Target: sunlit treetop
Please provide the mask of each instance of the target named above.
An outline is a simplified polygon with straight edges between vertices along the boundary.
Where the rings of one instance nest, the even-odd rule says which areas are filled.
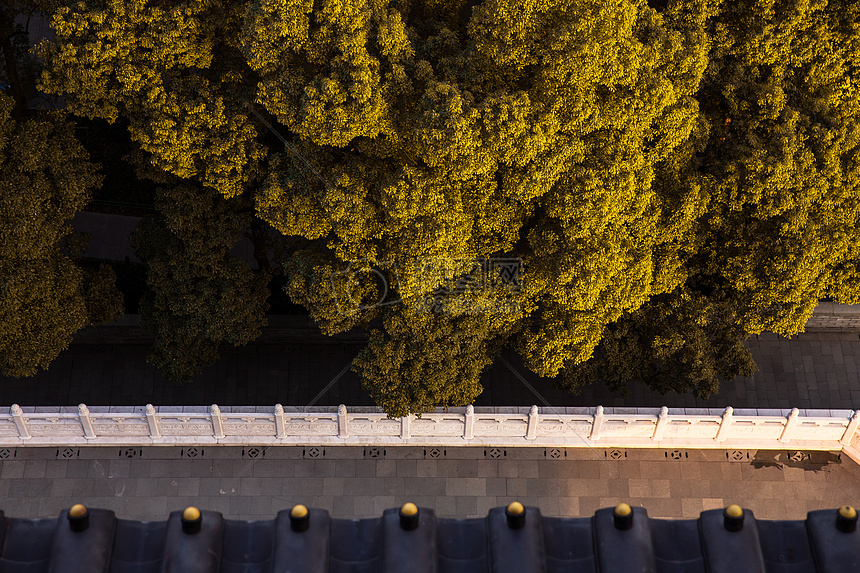
[[[43,41],[35,49],[47,64],[39,88],[48,93],[67,94],[67,111],[90,118],[101,117],[113,123],[120,114],[129,119],[132,138],[151,154],[153,165],[183,178],[198,176],[203,183],[230,197],[240,194],[253,175],[255,166],[266,155],[257,140],[257,130],[249,121],[236,86],[252,81],[245,75],[250,71],[241,59],[235,57],[235,46],[218,39],[236,34],[244,7],[241,3],[211,1],[176,4],[143,0],[129,2],[90,2],[64,6],[55,12],[51,21],[57,35],[57,42]]]

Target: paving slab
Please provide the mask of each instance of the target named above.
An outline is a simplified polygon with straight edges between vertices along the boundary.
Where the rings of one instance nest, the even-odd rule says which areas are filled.
[[[860,468],[848,458],[820,451],[806,461],[779,463],[779,452],[744,451],[741,461],[727,461],[726,452],[710,461],[680,461],[654,456],[652,460],[607,459],[597,456],[590,460],[511,459],[503,461],[456,459],[420,460],[397,459],[368,462],[365,458],[296,459],[278,458],[193,460],[149,460],[138,457],[120,460],[107,448],[80,448],[86,459],[52,460],[46,448],[35,448],[27,461],[7,460],[0,462],[0,508],[10,517],[53,517],[76,502],[114,510],[123,519],[163,520],[168,512],[192,505],[221,512],[230,519],[267,519],[299,502],[329,510],[338,518],[374,517],[409,500],[433,509],[442,517],[483,517],[489,509],[516,500],[539,507],[546,516],[589,516],[597,509],[623,501],[646,508],[652,517],[695,518],[701,511],[738,503],[763,519],[804,519],[807,511],[856,503],[860,496]],[[50,464],[65,464],[66,476],[48,476]],[[205,463],[211,466],[212,477],[192,476]],[[32,477],[24,477],[28,464],[37,469]],[[85,468],[70,478],[68,469],[78,466]],[[363,476],[351,475],[361,466]],[[43,454],[44,472],[37,456]],[[103,475],[93,468],[107,468]]]
[[[271,327],[263,328],[265,342],[237,348],[223,344],[219,362],[203,371],[192,384],[176,385],[162,378],[146,360],[150,343],[131,317],[125,317],[115,326],[93,328],[80,340],[97,340],[101,336],[118,336],[117,332],[133,332],[120,344],[74,343],[49,366],[32,378],[0,377],[0,404],[29,406],[69,406],[84,402],[92,407],[127,406],[139,408],[147,404],[181,406],[253,406],[272,409],[277,402],[301,410],[313,401],[314,407],[332,407],[342,403],[357,409],[376,406],[356,374],[347,367],[365,344],[361,335],[346,334],[331,338],[314,331],[306,317],[276,317]],[[760,370],[751,378],[739,377],[723,383],[719,392],[706,401],[690,395],[662,395],[645,387],[636,387],[628,398],[601,385],[586,386],[578,396],[555,387],[552,380],[533,375],[518,357],[509,352],[503,355],[510,367],[500,360],[486,370],[480,380],[485,390],[475,401],[475,407],[527,407],[533,404],[558,408],[594,406],[644,408],[723,408],[728,405],[740,408],[860,409],[860,339],[855,332],[807,332],[788,338],[776,336],[752,336],[746,342]],[[316,395],[344,370],[343,374],[322,395]],[[278,345],[279,337],[292,342]],[[525,379],[534,390],[526,387],[520,379]]]

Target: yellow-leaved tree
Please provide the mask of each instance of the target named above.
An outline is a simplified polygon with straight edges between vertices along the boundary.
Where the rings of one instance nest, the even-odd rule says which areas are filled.
[[[711,20],[707,32],[714,41],[709,66],[697,96],[712,128],[704,150],[683,174],[683,180],[700,185],[709,198],[709,209],[695,227],[698,247],[686,265],[689,278],[683,287],[654,299],[610,328],[592,361],[566,369],[562,383],[573,390],[592,382],[606,382],[622,390],[642,381],[662,392],[694,390],[703,399],[718,391],[719,381],[740,374],[751,376],[756,367],[743,343],[750,333],[769,331],[788,336],[801,332],[819,300],[828,296],[843,304],[860,302],[860,276],[858,272],[860,206],[858,66],[860,59],[860,6],[857,2],[792,0],[780,2],[724,2],[719,17]],[[664,15],[677,20],[685,16],[685,2],[672,2]]]
[[[122,315],[123,299],[115,284],[115,275],[110,267],[103,265],[96,271],[85,270],[76,264],[76,258],[85,250],[87,237],[76,234],[70,224],[71,218],[87,204],[94,188],[100,184],[101,176],[96,173],[98,165],[91,163],[85,150],[75,137],[73,126],[60,111],[39,112],[19,122],[11,118],[16,101],[11,97],[0,93],[0,238],[0,368],[5,376],[28,377],[47,367],[69,344],[77,331],[89,325],[114,321]]]
[[[719,378],[752,371],[742,340],[751,331],[797,332],[820,296],[859,301],[856,237],[856,70],[857,2],[669,0],[656,9],[639,0],[603,4],[576,0],[432,0],[279,0],[180,2],[137,0],[123,4],[104,1],[66,5],[53,14],[59,41],[41,46],[47,64],[42,89],[69,94],[69,109],[82,114],[130,117],[130,129],[155,168],[213,189],[226,198],[253,196],[258,217],[289,237],[303,240],[284,263],[289,297],[307,307],[325,333],[372,325],[370,342],[353,363],[369,391],[391,416],[469,403],[481,392],[480,375],[506,345],[517,349],[530,369],[574,389],[600,379],[601,364],[626,365],[602,380],[620,388],[637,380],[666,391],[713,392]],[[262,140],[267,117],[286,148],[267,153]]]
[[[249,11],[243,47],[249,63],[262,77],[256,101],[300,138],[295,151],[272,157],[269,173],[257,197],[260,216],[287,235],[303,235],[310,243],[288,263],[289,295],[307,306],[325,331],[333,334],[382,317],[385,330],[376,330],[354,364],[374,397],[392,416],[472,401],[480,392],[479,376],[505,343],[515,344],[535,373],[554,377],[567,363],[588,360],[607,325],[656,294],[671,291],[685,280],[684,258],[696,245],[689,232],[708,204],[700,185],[677,180],[654,187],[655,164],[680,155],[662,170],[676,175],[696,145],[703,149],[707,123],[693,96],[707,65],[706,6],[692,11],[693,21],[666,22],[642,1],[599,6],[586,3],[485,1],[463,20],[462,3],[441,4],[424,10],[408,2],[326,2],[316,11],[312,2],[258,2]],[[499,286],[493,282],[506,272],[494,259],[521,260],[519,281]],[[446,284],[458,295],[427,311],[427,295]],[[394,288],[399,304],[385,304],[383,287]],[[458,290],[456,279],[465,277],[474,284]],[[365,280],[378,270],[382,279]]]

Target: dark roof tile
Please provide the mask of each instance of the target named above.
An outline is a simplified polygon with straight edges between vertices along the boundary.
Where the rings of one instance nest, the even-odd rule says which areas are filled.
[[[486,524],[486,518],[461,519],[445,518],[437,518],[437,544],[439,573],[465,573],[475,571],[489,571],[488,562]]]
[[[625,521],[612,508],[600,509],[590,518],[543,517],[537,507],[525,507],[525,522],[520,528],[515,515],[508,516],[505,508],[495,508],[483,519],[437,518],[432,509],[419,509],[417,529],[409,529],[411,521],[396,509],[386,510],[381,517],[364,519],[332,519],[327,511],[309,508],[307,530],[293,530],[289,511],[280,511],[275,519],[258,521],[227,520],[218,512],[200,511],[199,531],[185,532],[182,512],[173,512],[166,522],[141,522],[117,519],[111,510],[88,509],[84,531],[73,531],[66,509],[55,519],[6,518],[0,511],[0,571],[7,573],[89,572],[128,573],[182,572],[261,573],[293,571],[305,573],[550,573],[574,572],[733,573],[737,571],[769,573],[860,572],[860,529],[844,532],[837,527],[837,510],[831,509],[809,512],[806,521],[757,521],[751,511],[744,511],[741,530],[727,530],[724,510],[702,511],[698,520],[651,519],[644,508],[632,507],[632,528],[620,529]]]
[[[51,555],[48,550],[51,546],[53,535],[57,525],[57,519],[5,519],[3,550],[0,556],[0,570],[33,573],[47,570]]]
[[[116,571],[122,573],[155,573],[160,570],[166,534],[167,522],[146,522],[118,519],[111,561],[111,572]]]

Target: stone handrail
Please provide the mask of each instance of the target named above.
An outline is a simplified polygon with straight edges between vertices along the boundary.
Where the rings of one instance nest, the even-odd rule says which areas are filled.
[[[20,407],[16,404],[9,408],[0,408],[0,446],[145,445],[197,446],[202,445],[312,445],[515,446],[770,449],[845,451],[860,463],[858,428],[860,424],[860,410],[781,410],[630,408],[550,408],[527,407],[451,408],[421,415],[390,419],[380,408],[340,408],[256,407],[155,407],[150,404],[144,407]]]

